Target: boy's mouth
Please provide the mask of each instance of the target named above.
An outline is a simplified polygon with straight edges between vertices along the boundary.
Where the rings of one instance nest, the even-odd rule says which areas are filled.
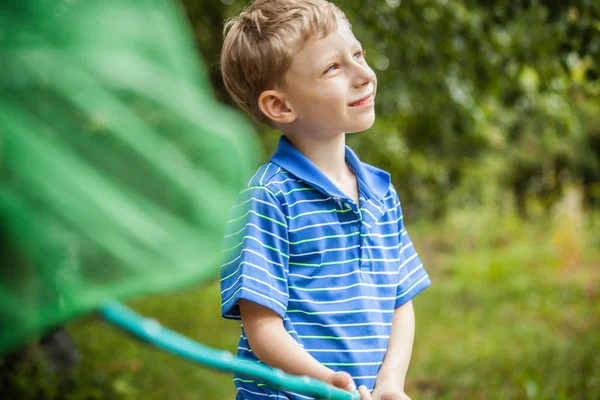
[[[348,105],[351,107],[355,107],[366,106],[372,105],[374,100],[374,94],[372,93]]]

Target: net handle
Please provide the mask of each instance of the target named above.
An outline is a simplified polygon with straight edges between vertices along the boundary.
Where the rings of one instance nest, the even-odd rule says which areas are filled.
[[[244,358],[238,357],[227,351],[210,348],[163,326],[155,320],[141,316],[120,302],[112,300],[103,304],[100,309],[100,313],[108,322],[133,334],[143,340],[157,347],[206,366],[226,372],[239,374],[248,377],[259,379],[275,389],[312,395],[324,400],[360,400],[359,392],[348,392],[329,385],[324,382],[305,376],[294,376]]]

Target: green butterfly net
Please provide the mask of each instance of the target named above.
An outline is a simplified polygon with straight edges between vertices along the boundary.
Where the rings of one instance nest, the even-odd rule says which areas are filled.
[[[9,1],[0,6],[0,220],[2,243],[0,270],[0,351],[11,349],[39,333],[83,313],[97,309],[103,300],[168,291],[218,276],[223,228],[233,199],[257,160],[257,144],[249,126],[241,117],[214,101],[205,73],[178,9],[165,1],[102,1],[97,2],[81,1]]]
[[[177,5],[165,0],[44,0],[5,0],[0,6],[0,357],[80,315],[102,309],[107,319],[119,320],[144,339],[173,352],[226,371],[245,372],[275,386],[333,399],[355,399],[359,397],[308,379],[289,376],[264,366],[241,361],[228,353],[210,349],[165,329],[145,329],[145,320],[112,299],[121,300],[141,295],[167,292],[218,277],[225,222],[235,196],[256,167],[259,146],[249,124],[241,116],[214,101],[205,68],[197,54],[184,17]]]

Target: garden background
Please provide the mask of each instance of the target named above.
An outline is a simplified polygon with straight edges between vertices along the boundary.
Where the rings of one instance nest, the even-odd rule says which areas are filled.
[[[377,121],[369,131],[349,136],[348,142],[363,160],[389,171],[402,199],[408,230],[435,284],[415,299],[418,331],[406,390],[413,399],[531,399],[600,400],[600,3],[586,0],[563,2],[556,1],[394,0],[339,0],[338,5],[346,12],[378,78]],[[230,376],[193,365],[149,347],[115,330],[93,315],[66,326],[77,344],[80,359],[69,375],[52,367],[47,355],[36,343],[30,345],[16,363],[1,362],[0,395],[13,399],[233,399],[234,389]],[[219,288],[216,276],[214,283],[171,294],[140,299],[130,303],[136,310],[156,318],[167,326],[211,346],[235,351],[240,326],[219,316]],[[233,105],[222,85],[218,67],[223,21],[246,5],[242,0],[198,1],[185,0],[183,4],[200,51],[210,71],[216,98]],[[277,132],[258,126],[266,160],[276,144]]]

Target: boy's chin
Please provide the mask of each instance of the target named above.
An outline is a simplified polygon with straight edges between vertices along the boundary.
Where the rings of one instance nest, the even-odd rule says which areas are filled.
[[[350,134],[351,133],[356,133],[365,131],[369,129],[374,125],[375,119],[375,115],[373,114],[374,115],[370,118],[366,118],[353,126],[349,131],[348,129],[346,133]]]

